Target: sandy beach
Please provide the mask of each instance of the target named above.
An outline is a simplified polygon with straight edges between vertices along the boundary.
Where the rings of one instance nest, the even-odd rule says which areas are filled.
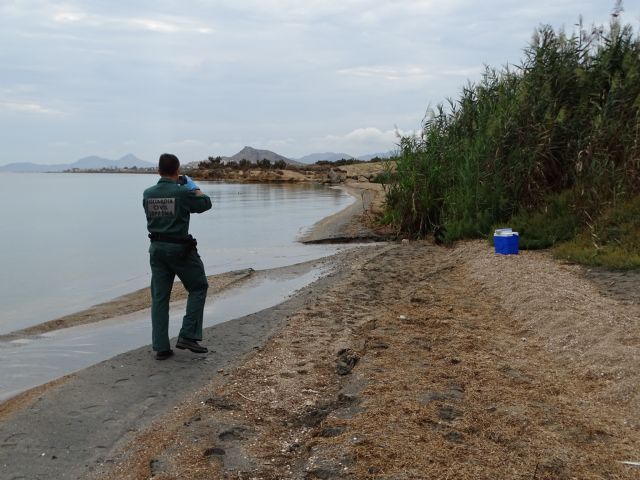
[[[204,342],[213,351],[205,357],[182,352],[166,362],[155,362],[148,346],[126,353],[13,399],[0,407],[0,474],[1,478],[176,479],[340,479],[502,478],[507,479],[638,478],[640,455],[639,335],[640,305],[638,272],[591,270],[558,262],[545,252],[522,252],[517,256],[496,256],[486,241],[463,242],[449,249],[424,242],[401,241],[354,247],[326,260],[330,273],[277,306],[206,329]],[[355,183],[357,203],[317,225],[306,241],[373,237],[368,220],[379,205],[381,195]],[[239,272],[220,283],[224,289],[251,272]],[[134,302],[129,297],[119,300],[118,309]]]

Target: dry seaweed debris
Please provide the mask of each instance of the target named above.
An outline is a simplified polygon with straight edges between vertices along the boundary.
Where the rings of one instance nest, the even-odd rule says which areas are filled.
[[[632,385],[638,384],[637,360],[640,346],[626,328],[637,328],[638,305],[605,297],[575,268],[557,263],[539,252],[510,258],[493,256],[486,245],[475,241],[445,251],[418,241],[383,249],[365,261],[349,264],[347,273],[289,319],[286,327],[225,377],[225,384],[213,384],[194,396],[193,400],[140,438],[145,450],[135,475],[114,478],[224,478],[250,479],[318,478],[383,479],[454,478],[557,479],[636,478],[638,470],[622,461],[633,461],[640,448],[638,396]],[[348,372],[340,371],[341,362],[351,366]]]

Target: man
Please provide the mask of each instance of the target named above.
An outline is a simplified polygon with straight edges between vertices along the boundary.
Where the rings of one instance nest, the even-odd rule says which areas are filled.
[[[207,348],[198,344],[202,339],[203,312],[208,288],[208,283],[203,264],[196,249],[197,242],[188,232],[191,213],[203,213],[212,207],[211,201],[189,177],[180,175],[180,162],[174,154],[165,154],[160,155],[158,170],[161,177],[157,184],[145,190],[143,196],[143,202],[151,244],[149,250],[152,276],[151,281],[152,306],[151,310],[152,324],[152,345],[158,360],[164,360],[174,354],[170,346],[168,333],[169,319],[169,300],[175,276],[179,277],[188,293],[186,312],[175,348],[190,350],[195,353],[207,353]]]

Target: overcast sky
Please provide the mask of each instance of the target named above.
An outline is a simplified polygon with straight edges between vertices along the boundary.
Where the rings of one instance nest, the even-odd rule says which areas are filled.
[[[409,132],[419,128],[427,107],[457,94],[468,79],[477,80],[484,64],[495,66],[518,62],[535,28],[543,23],[571,30],[581,13],[586,23],[607,23],[614,1],[534,0],[385,0],[90,0],[0,0],[0,165],[12,162],[67,163],[89,154],[115,158],[131,153],[154,163],[161,152],[175,152],[184,163],[217,154],[232,155],[246,145],[269,149],[294,158],[313,152],[336,151],[356,155],[391,150],[397,140],[394,131]],[[626,0],[623,20],[639,29],[640,0]]]

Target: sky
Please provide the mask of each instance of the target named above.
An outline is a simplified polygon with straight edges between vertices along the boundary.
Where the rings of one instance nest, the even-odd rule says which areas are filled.
[[[519,63],[535,29],[543,23],[571,31],[581,14],[586,24],[608,23],[614,1],[539,0],[530,3],[519,0],[209,0],[0,0],[0,166],[11,162],[68,163],[94,154],[115,159],[130,153],[154,163],[162,152],[176,153],[183,163],[218,155],[232,155],[246,145],[271,150],[294,159],[313,152],[343,152],[353,155],[389,151],[398,143],[398,136],[418,131],[427,109],[457,94],[467,82],[479,79],[484,65],[497,66]],[[626,0],[622,20],[637,29],[640,22],[640,0]]]

